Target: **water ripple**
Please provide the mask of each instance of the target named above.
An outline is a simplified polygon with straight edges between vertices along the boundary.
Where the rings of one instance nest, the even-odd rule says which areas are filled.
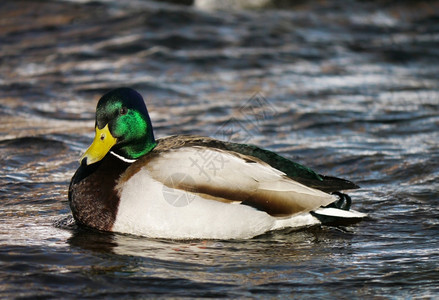
[[[217,11],[197,3],[195,8],[151,1],[39,1],[2,1],[0,13],[0,159],[2,166],[0,170],[0,296],[5,297],[105,298],[158,296],[184,297],[371,298],[433,298],[438,294],[439,200],[438,190],[439,168],[438,133],[439,111],[437,2],[372,2],[352,1],[348,6],[332,1],[287,4],[274,1],[264,10],[235,9],[233,5]],[[316,169],[321,173],[349,178],[363,187],[351,193],[354,209],[368,213],[370,218],[349,227],[320,227],[299,231],[275,232],[247,241],[172,241],[98,232],[76,227],[72,221],[67,201],[67,189],[79,156],[92,140],[96,102],[103,93],[116,86],[133,86],[144,95],[158,136],[188,133],[224,138],[220,129],[232,121],[241,129],[238,136]],[[264,104],[262,118],[251,115],[248,105],[257,99]]]

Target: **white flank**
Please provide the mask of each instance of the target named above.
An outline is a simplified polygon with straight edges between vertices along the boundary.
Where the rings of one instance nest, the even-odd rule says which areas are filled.
[[[258,163],[246,163],[243,159],[223,151],[210,150],[193,147],[166,152],[153,159],[119,188],[121,199],[113,231],[160,238],[181,239],[201,238],[206,239],[240,239],[253,237],[271,230],[289,227],[300,227],[318,224],[319,221],[306,212],[335,201],[335,197],[285,178],[283,173],[267,165]],[[305,207],[304,211],[288,218],[277,218],[246,205],[239,205],[202,198],[201,194],[195,194],[185,190],[171,188],[170,183],[182,183],[189,188],[206,185],[238,192],[245,191],[278,197],[288,201],[294,201]]]
[[[114,231],[151,237],[177,239],[204,238],[224,239],[243,238],[250,238],[270,230],[274,224],[274,219],[264,212],[258,211],[249,206],[241,205],[233,205],[212,200],[205,200],[198,196],[182,190],[174,189],[175,198],[186,199],[187,205],[175,206],[169,197],[168,190],[164,189],[163,184],[151,178],[148,170],[142,169],[129,180],[124,186],[115,223],[113,227]]]

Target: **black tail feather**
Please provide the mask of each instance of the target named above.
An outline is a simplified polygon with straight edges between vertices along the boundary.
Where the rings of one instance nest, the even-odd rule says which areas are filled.
[[[331,207],[349,211],[348,210],[350,209],[352,202],[352,200],[350,196],[346,194],[339,192],[332,192],[331,194],[335,195],[339,197],[339,200],[332,203],[327,206],[324,207],[328,208]]]

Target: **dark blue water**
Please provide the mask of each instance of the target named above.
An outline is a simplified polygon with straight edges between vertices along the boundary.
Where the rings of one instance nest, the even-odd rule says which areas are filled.
[[[377,298],[437,298],[439,292],[439,3],[410,1],[312,2],[286,7],[279,1],[269,7],[253,10],[226,7],[221,10],[139,1],[37,1],[5,0],[0,6],[0,298],[135,298],[166,296],[174,297]],[[251,240],[233,241],[172,241],[97,232],[77,228],[71,219],[67,201],[67,189],[80,155],[92,140],[95,104],[104,92],[119,85],[137,88],[146,99],[157,136],[187,133],[248,142],[273,150],[326,174],[347,178],[363,187],[351,193],[355,209],[369,214],[370,218],[348,227],[316,227],[300,231],[271,233]]]

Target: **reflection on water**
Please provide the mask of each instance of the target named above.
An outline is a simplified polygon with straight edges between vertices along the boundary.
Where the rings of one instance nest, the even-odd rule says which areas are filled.
[[[374,2],[352,1],[346,6],[334,1],[299,2],[287,8],[279,1],[264,9],[204,9],[198,2],[196,8],[148,1],[14,1],[1,1],[0,8],[0,221],[0,295],[5,298],[21,297],[142,297],[149,295],[208,297],[323,297],[327,298],[368,297],[432,297],[438,294],[439,202],[438,188],[439,166],[439,97],[438,66],[439,58],[438,3],[434,1]],[[248,241],[171,241],[97,232],[76,227],[71,221],[67,200],[67,187],[81,153],[92,140],[96,100],[105,92],[117,86],[132,86],[145,96],[157,136],[188,133],[244,140],[276,151],[326,174],[349,178],[363,188],[351,193],[355,209],[369,214],[372,218],[351,226],[314,228],[301,231],[271,233]],[[247,103],[253,97],[263,104],[254,116]],[[228,135],[232,127],[236,135]]]
[[[177,289],[181,288],[185,289],[189,281],[203,293],[207,292],[204,283],[209,283],[230,291],[230,295],[242,293],[243,288],[252,287],[261,294],[268,293],[272,290],[273,286],[301,282],[298,286],[308,284],[312,284],[314,280],[320,281],[327,275],[337,272],[342,266],[331,263],[339,250],[328,252],[328,247],[332,248],[334,243],[341,243],[337,246],[349,248],[349,240],[353,237],[353,233],[341,232],[330,229],[314,229],[287,235],[283,233],[274,233],[249,241],[187,241],[179,242],[163,240],[154,240],[124,235],[99,233],[87,231],[76,232],[69,240],[69,244],[74,248],[86,249],[98,253],[110,255],[112,262],[117,261],[117,272],[124,273],[130,273],[151,278],[176,279],[172,286]],[[312,266],[316,261],[324,259],[328,262],[324,266],[320,265]],[[291,267],[287,261],[294,261],[297,269]],[[310,289],[303,286],[303,293]],[[189,288],[188,295],[195,292]],[[121,264],[121,260],[130,262]],[[342,251],[349,252],[348,248]]]

